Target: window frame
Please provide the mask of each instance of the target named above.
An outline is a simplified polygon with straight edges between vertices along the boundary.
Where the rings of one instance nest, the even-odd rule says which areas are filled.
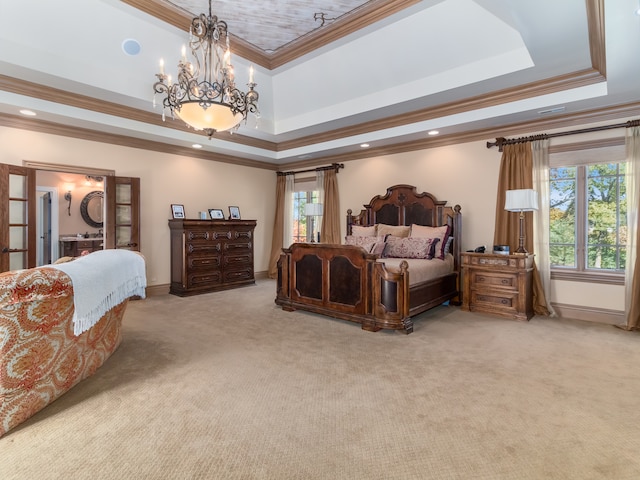
[[[291,233],[293,242],[297,242],[300,237],[295,235],[296,209],[296,195],[305,192],[307,203],[310,201],[313,202],[314,198],[318,200],[319,190],[318,191],[315,177],[305,178],[295,179],[294,184],[294,189],[291,200],[292,204],[291,213],[292,217],[288,220],[291,222]],[[312,243],[312,237],[313,233],[309,231],[305,228],[305,239],[303,243]],[[309,216],[301,215],[308,220]],[[307,227],[306,222],[305,227]]]
[[[550,269],[551,279],[569,281],[616,285],[625,285],[625,270],[608,271],[588,268],[586,264],[587,232],[587,189],[588,185],[587,170],[589,165],[605,163],[617,163],[626,162],[626,158],[624,137],[602,139],[593,141],[562,145],[550,148],[550,163],[549,168],[568,167],[573,166],[578,167],[576,174],[576,191],[577,195],[576,204],[576,251],[577,263],[576,267],[568,267],[549,265]]]

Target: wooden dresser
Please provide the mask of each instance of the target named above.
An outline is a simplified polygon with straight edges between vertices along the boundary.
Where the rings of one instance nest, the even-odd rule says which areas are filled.
[[[520,320],[529,320],[533,315],[532,286],[533,255],[510,255],[471,253],[462,253],[462,271],[463,295],[462,310],[486,313],[498,316]]]
[[[254,230],[257,222],[253,220],[202,220],[174,219],[169,221],[171,236],[171,278],[170,293],[181,296],[192,295],[233,288],[255,283],[254,272]]]

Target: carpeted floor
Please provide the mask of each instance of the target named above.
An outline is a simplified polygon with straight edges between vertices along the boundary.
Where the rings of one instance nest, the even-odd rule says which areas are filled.
[[[274,305],[275,282],[263,279],[256,286],[187,298],[166,295],[130,303],[125,318],[124,339],[120,348],[97,373],[0,440],[0,479],[382,479],[614,479],[640,479],[640,336],[605,325],[535,317],[528,324],[462,312],[457,307],[439,307],[416,318],[414,334],[362,331],[358,325],[302,312],[285,313]]]

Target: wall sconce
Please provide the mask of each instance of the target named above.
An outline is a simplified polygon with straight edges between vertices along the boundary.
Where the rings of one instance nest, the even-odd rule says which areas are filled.
[[[72,194],[70,190],[66,192],[64,196],[64,199],[68,201],[68,215],[71,216],[71,215],[70,211],[71,207]]]
[[[524,246],[525,241],[524,224],[524,212],[538,210],[538,201],[537,192],[532,189],[520,189],[516,190],[506,190],[505,206],[505,210],[513,212],[519,212],[519,248],[513,253],[520,254],[526,254],[528,253]]]
[[[67,190],[65,194],[64,195],[64,200],[68,201],[68,215],[71,216],[70,209],[71,209],[72,191],[75,187],[75,184],[71,182],[67,182],[63,184],[62,189]]]

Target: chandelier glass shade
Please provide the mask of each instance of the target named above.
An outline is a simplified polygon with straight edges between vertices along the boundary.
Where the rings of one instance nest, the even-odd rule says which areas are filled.
[[[242,120],[246,120],[248,113],[258,115],[258,93],[255,89],[257,84],[253,81],[253,66],[250,70],[248,86],[249,90],[244,92],[236,88],[229,44],[229,36],[226,22],[219,20],[217,16],[212,15],[211,0],[209,0],[209,14],[202,14],[192,19],[189,44],[193,61],[188,61],[185,46],[182,50],[182,57],[178,64],[178,73],[177,82],[172,83],[171,77],[164,73],[164,62],[160,60],[160,73],[156,74],[158,80],[154,84],[154,93],[162,95],[163,113],[163,121],[165,117],[165,109],[169,109],[172,116],[177,116],[196,130],[203,130],[210,139],[215,132],[230,130],[238,127]],[[154,94],[154,106],[157,101]]]

